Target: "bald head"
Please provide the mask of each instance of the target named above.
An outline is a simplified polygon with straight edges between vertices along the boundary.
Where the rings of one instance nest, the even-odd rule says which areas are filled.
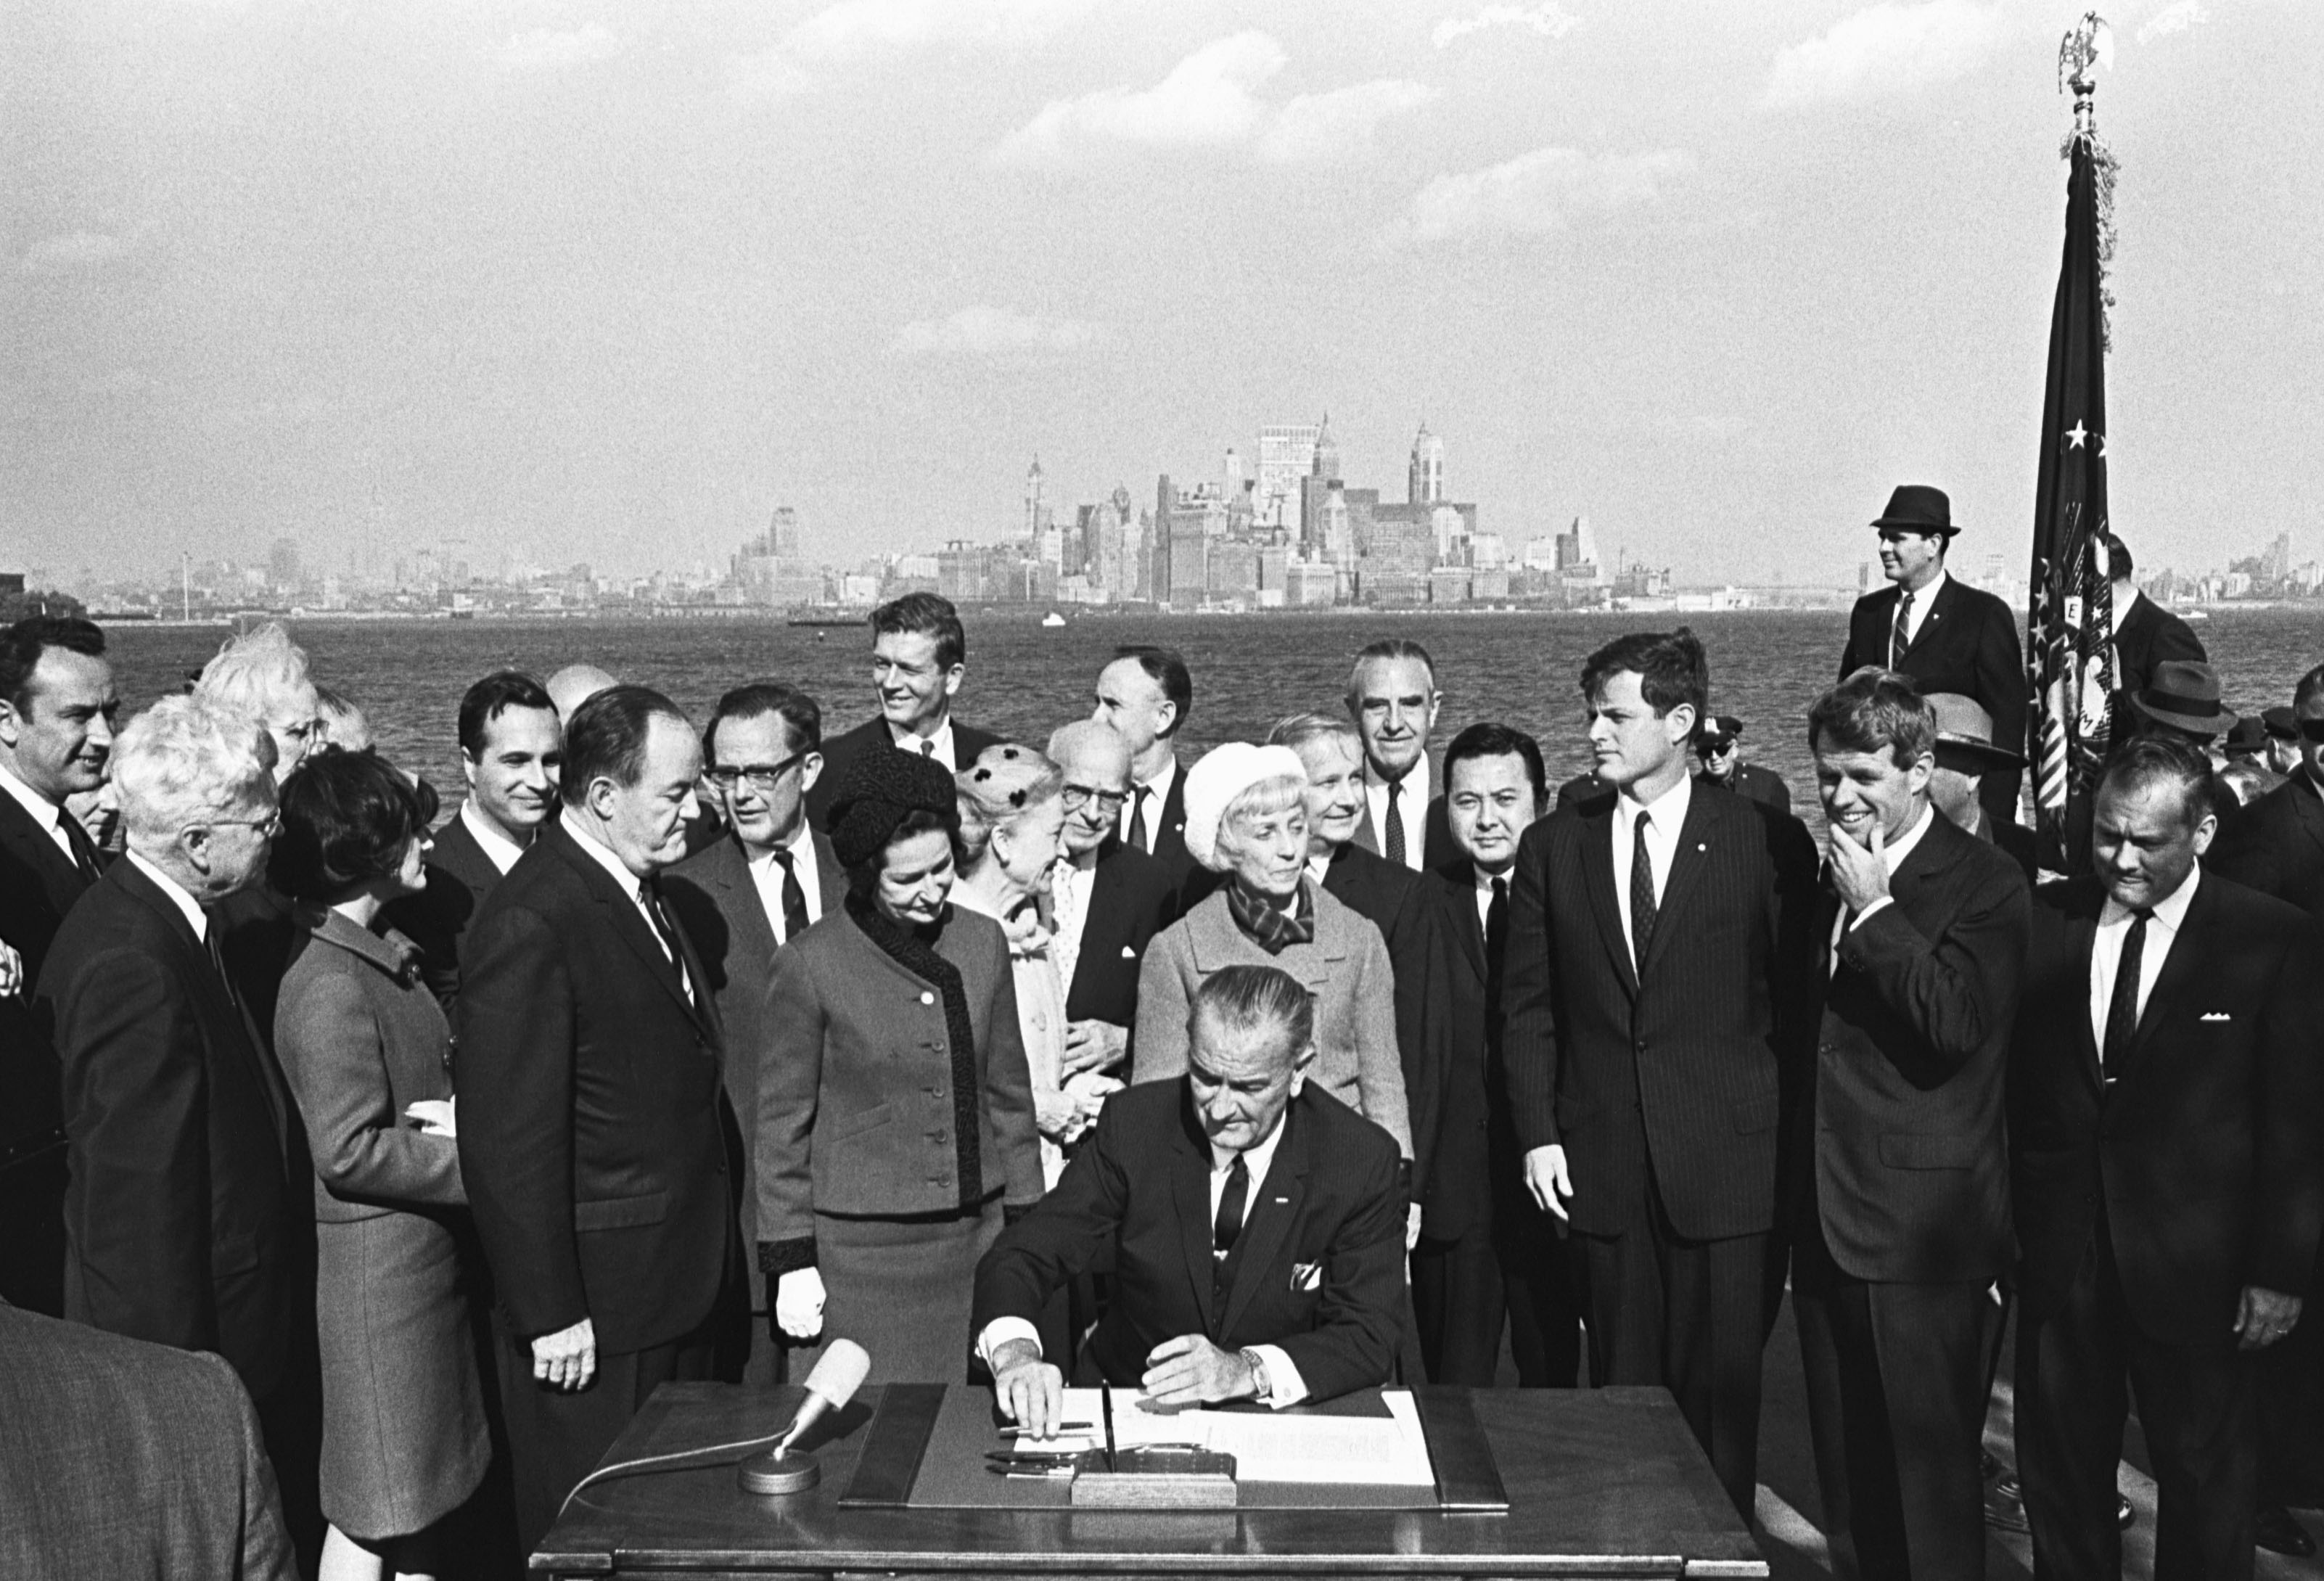
[[[1080,720],[1058,728],[1048,740],[1048,757],[1056,763],[1064,778],[1067,812],[1064,838],[1068,852],[1077,858],[1093,855],[1115,830],[1118,814],[1130,785],[1131,754],[1128,741],[1108,726],[1093,720]]]
[[[617,685],[616,679],[601,668],[585,663],[569,665],[556,671],[546,683],[546,689],[561,720],[569,722],[576,709],[591,698]]]

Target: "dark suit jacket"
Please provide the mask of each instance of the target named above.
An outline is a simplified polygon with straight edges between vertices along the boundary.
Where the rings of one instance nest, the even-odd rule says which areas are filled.
[[[10,1170],[38,1160],[39,1183],[30,1169],[15,1177],[36,1199],[8,1198],[14,1210],[42,1213],[53,1224],[60,1173],[57,1160],[63,1144],[59,1069],[48,1031],[33,1011],[33,997],[51,944],[68,912],[89,885],[80,871],[10,796],[0,792],[0,940],[16,948],[23,959],[24,988],[19,994],[0,1000],[0,1191],[11,1188]],[[0,1269],[0,1289],[54,1311],[58,1296],[52,1226],[46,1247],[38,1253],[42,1269]]]
[[[1493,1160],[1515,1151],[1504,1096],[1503,1037],[1499,964],[1489,961],[1482,923],[1476,907],[1473,868],[1466,855],[1434,867],[1428,878],[1439,892],[1438,945],[1446,991],[1433,1020],[1441,1029],[1443,1056],[1437,1088],[1434,1155],[1423,1195],[1423,1234],[1434,1240],[1452,1240],[1491,1216]]]
[[[1190,877],[1204,872],[1186,849],[1184,834],[1185,817],[1184,798],[1187,764],[1181,761],[1152,826],[1148,830],[1148,852],[1180,886]]]
[[[1443,1013],[1449,994],[1449,962],[1443,957],[1439,892],[1428,875],[1393,864],[1351,842],[1335,852],[1324,873],[1322,888],[1379,929],[1392,969],[1396,1026],[1414,1153],[1411,1186],[1415,1201],[1425,1200],[1434,1160],[1445,1068],[1450,1059],[1450,1022]]]
[[[1987,1282],[2006,1271],[2010,1245],[2005,1132],[2005,1068],[2028,940],[2030,898],[2024,876],[2008,854],[1932,814],[1927,830],[1891,878],[1892,901],[1843,936],[1834,975],[1828,948],[1820,948],[1816,980],[1823,991],[1812,1102],[1803,1106],[1803,1156],[1813,1158],[1812,1191],[1802,1194],[1820,1214],[1821,1231],[1840,1269],[1858,1280],[1891,1282]],[[1824,947],[1840,909],[1837,894],[1826,894],[1814,937]]]
[[[1423,867],[1433,866],[1459,854],[1452,843],[1445,799],[1441,791],[1431,798],[1423,815],[1419,833]],[[1365,809],[1351,843],[1366,852],[1378,855],[1383,848],[1380,833],[1374,828],[1368,795]],[[1406,838],[1411,839],[1415,832],[1407,821]],[[1441,770],[1434,782],[1441,784]]]
[[[1612,837],[1616,798],[1601,795],[1535,823],[1523,837],[1514,874],[1505,986],[1507,1060],[1517,1135],[1525,1149],[1563,1143],[1572,1179],[1572,1224],[1585,1234],[1618,1234],[1652,1180],[1678,1234],[1706,1240],[1768,1231],[1775,1222],[1779,1125],[1787,1068],[1801,1065],[1815,890],[1813,846],[1801,824],[1757,802],[1727,794],[1692,793],[1642,971],[1635,971],[1614,886]]]
[[[673,868],[661,883],[666,899],[696,948],[717,1004],[728,1052],[723,1066],[726,1096],[742,1134],[739,1216],[742,1246],[752,1249],[758,1240],[755,1156],[749,1131],[757,1120],[761,1063],[775,1056],[775,1030],[761,1022],[778,948],[767,911],[748,868],[748,855],[735,838],[724,837]],[[840,910],[848,882],[825,835],[810,827],[823,916]],[[753,1312],[768,1310],[764,1276],[752,1265],[749,1274]]]
[[[2304,769],[2296,772],[2283,783],[2249,805],[2223,830],[2203,859],[2208,870],[2295,905],[2311,916],[2324,920],[2324,799]]]
[[[1783,778],[1773,771],[1754,763],[1744,763],[1738,768],[1731,786],[1714,781],[1698,770],[1694,777],[1697,786],[1708,786],[1761,802],[1788,815],[1794,812],[1791,790]]]
[[[426,890],[420,895],[401,898],[386,908],[389,925],[405,935],[420,950],[422,979],[447,1012],[456,1000],[460,978],[460,947],[470,923],[503,875],[458,815],[435,832],[426,868]]]
[[[2117,663],[2116,696],[2124,702],[2144,689],[2159,663],[2166,661],[2207,661],[2205,648],[2186,622],[2142,594],[2127,616],[2115,627],[2114,641]]]
[[[1397,1184],[1399,1151],[1387,1133],[1308,1083],[1286,1111],[1285,1130],[1230,1261],[1224,1308],[1214,1301],[1209,1149],[1181,1080],[1133,1087],[1111,1096],[1055,1189],[1028,1216],[1004,1231],[976,1271],[973,1331],[1005,1315],[1037,1322],[1052,1297],[1084,1271],[1111,1267],[1116,1293],[1084,1352],[1111,1383],[1135,1384],[1153,1347],[1177,1336],[1201,1333],[1226,1350],[1263,1344],[1281,1346],[1317,1401],[1388,1382],[1404,1308],[1404,1198]],[[1314,1270],[1314,1288],[1301,1290],[1300,1270]]]
[[[466,935],[454,1057],[462,1174],[509,1335],[521,1341],[591,1319],[600,1353],[632,1353],[681,1339],[712,1314],[733,1252],[734,1221],[721,1079],[722,1032],[705,968],[679,925],[677,937],[697,994],[690,998],[633,899],[560,822],[549,826],[487,899]]]
[[[1102,849],[1093,873],[1091,895],[1072,982],[1067,986],[1065,1014],[1069,1021],[1099,1020],[1127,1028],[1134,1026],[1139,975],[1145,953],[1154,936],[1177,918],[1173,874],[1165,861],[1113,841]]]
[[[285,1382],[299,1326],[313,1324],[312,1188],[297,1114],[280,1074],[180,909],[141,868],[123,859],[78,904],[55,938],[40,987],[40,1004],[55,1030],[69,1151],[66,1317],[118,1334],[225,1356],[261,1401]]]
[[[2086,1248],[2101,1192],[2125,1299],[2140,1329],[2163,1343],[2228,1347],[2241,1290],[2247,1283],[2297,1295],[2309,1289],[2324,1210],[2324,1166],[2314,1143],[2324,1124],[2324,1068],[2316,1058],[2317,1028],[2324,1025],[2324,936],[2296,909],[2205,871],[2139,1020],[2125,1076],[2106,1091],[2091,1019],[2090,960],[2105,890],[2095,877],[2044,886],[2034,904],[2034,941],[2009,1059],[2012,1179],[2022,1260],[2020,1291],[2028,1317],[2046,1316],[2061,1303]]]
[[[1969,587],[1949,572],[1898,669],[1913,680],[1923,693],[1946,692],[1969,696],[1987,710],[1996,743],[2023,752],[2024,744],[2027,697],[2015,615],[1999,596]],[[1895,584],[1858,599],[1851,611],[1849,640],[1839,669],[1841,679],[1867,663],[1886,667],[1900,591]],[[2015,785],[2016,773],[2006,771],[1987,776],[1988,784]]]
[[[756,1126],[759,1263],[777,1274],[814,1264],[817,1213],[889,1218],[959,1210],[964,1205],[960,1150],[954,1134],[955,1068],[941,992],[882,950],[844,909],[839,908],[778,953],[759,1022],[770,1040],[762,1055]],[[1006,934],[993,920],[953,905],[933,948],[960,973],[971,1022],[976,1091],[969,1096],[979,1122],[977,1201],[1000,1194],[1006,1207],[1029,1207],[1044,1190],[1030,1086]]]
[[[247,1581],[296,1581],[298,1572],[257,1418],[233,1370],[217,1356],[152,1345],[0,1306],[0,1574],[53,1581],[114,1581],[125,1576],[200,1576]]]
[[[863,752],[875,746],[896,750],[884,717],[879,715],[836,737],[825,737],[820,749],[825,763],[822,773],[806,798],[810,821],[816,829],[827,828],[829,803],[846,777],[847,767]],[[949,766],[956,771],[972,765],[985,749],[1002,743],[1003,738],[964,723],[956,716],[951,720],[956,763]]]

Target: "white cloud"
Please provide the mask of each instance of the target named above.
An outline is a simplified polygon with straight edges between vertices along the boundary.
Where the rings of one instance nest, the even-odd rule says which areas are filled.
[[[2210,15],[2197,0],[2174,0],[2140,26],[2135,36],[2139,43],[2146,44],[2157,37],[2181,32],[2209,21]]]
[[[1382,121],[1428,104],[1439,97],[1439,91],[1429,84],[1394,79],[1371,81],[1321,94],[1296,97],[1286,103],[1258,137],[1255,150],[1262,160],[1284,163],[1322,162],[1361,153],[1369,149],[1374,131]]]
[[[1269,113],[1253,91],[1281,70],[1288,60],[1281,45],[1268,34],[1252,30],[1213,42],[1181,61],[1160,83],[1148,89],[1110,88],[1075,98],[1053,101],[997,147],[994,157],[1003,162],[1051,163],[1086,145],[1111,143],[1147,146],[1214,146],[1238,143],[1255,134]]]
[[[1439,96],[1433,86],[1406,79],[1379,79],[1317,94],[1296,96],[1278,106],[1260,97],[1260,91],[1289,61],[1282,44],[1266,32],[1248,31],[1214,41],[1185,58],[1155,86],[1141,89],[1117,87],[1050,103],[993,150],[996,162],[1051,165],[1110,149],[1141,148],[1248,149],[1263,161],[1285,163],[1317,162],[1361,153],[1382,121],[1425,105]]]
[[[755,53],[730,55],[726,66],[728,97],[741,104],[761,104],[774,102],[810,91],[816,85],[813,78],[779,48]]]
[[[134,245],[129,237],[109,234],[82,231],[62,234],[44,239],[29,247],[19,261],[19,269],[28,275],[52,276],[100,268],[126,255]]]
[[[987,305],[967,307],[944,319],[915,320],[901,327],[890,348],[896,354],[905,356],[985,356],[1016,353],[1066,352],[1088,346],[1099,337],[1100,327],[1084,321],[1023,313]]]
[[[1966,0],[1924,0],[1920,5],[1885,0],[1840,21],[1823,34],[1778,51],[1763,101],[1770,108],[1786,108],[1821,101],[1858,99],[1951,79],[1974,69],[2003,38],[2006,25],[2003,5]]]
[[[1528,7],[1508,4],[1488,5],[1473,15],[1466,18],[1445,18],[1437,23],[1431,36],[1435,48],[1442,50],[1468,34],[1501,27],[1522,27],[1547,39],[1562,39],[1579,23],[1580,18],[1566,11],[1554,0]]]
[[[512,36],[494,52],[501,66],[512,71],[557,70],[604,60],[621,52],[622,42],[601,23],[589,23],[572,30],[536,29]]]
[[[1091,9],[1097,0],[840,0],[801,22],[786,38],[786,45],[799,54],[824,59],[840,59],[944,43],[989,43],[1016,46],[1038,44]]]
[[[1478,171],[1437,176],[1416,195],[1408,217],[1392,232],[1394,239],[1427,242],[1489,236],[1541,234],[1562,229],[1577,217],[1657,202],[1665,182],[1691,174],[1696,164],[1686,151],[1668,150],[1628,156],[1591,155],[1572,148],[1548,147]]]

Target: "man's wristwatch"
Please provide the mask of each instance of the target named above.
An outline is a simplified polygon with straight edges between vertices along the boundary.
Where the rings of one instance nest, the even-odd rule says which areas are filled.
[[[1268,1399],[1271,1391],[1268,1377],[1263,1359],[1256,1349],[1245,1347],[1238,1353],[1249,1370],[1251,1378],[1253,1399],[1263,1402]]]

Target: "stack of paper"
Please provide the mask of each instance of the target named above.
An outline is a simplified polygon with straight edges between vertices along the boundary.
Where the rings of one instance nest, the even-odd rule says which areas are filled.
[[[1235,1456],[1240,1481],[1433,1486],[1434,1478],[1418,1415],[1408,1390],[1383,1391],[1387,1417],[1156,1409],[1130,1389],[1113,1390],[1114,1439],[1117,1448],[1164,1444],[1189,1446]],[[1100,1390],[1067,1389],[1064,1419],[1098,1423],[1103,1420]],[[1090,1434],[1061,1435],[1053,1447],[1067,1449],[1103,1447],[1102,1428]]]

